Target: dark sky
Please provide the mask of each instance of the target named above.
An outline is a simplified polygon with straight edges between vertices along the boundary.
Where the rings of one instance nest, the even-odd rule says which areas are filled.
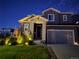
[[[68,12],[66,11],[77,13],[79,13],[79,0],[0,0],[0,28],[7,27],[18,27],[19,25],[18,20],[28,15],[35,14],[41,14],[42,11],[48,8],[52,7],[57,9],[61,11],[65,11]]]

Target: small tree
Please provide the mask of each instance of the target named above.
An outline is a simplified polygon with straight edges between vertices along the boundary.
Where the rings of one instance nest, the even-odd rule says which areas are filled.
[[[33,40],[31,31],[27,29],[28,33],[27,31],[26,35],[24,35],[25,39],[25,43],[23,44],[29,45],[27,44],[32,45],[34,44],[32,38]]]
[[[4,38],[5,38],[4,41],[5,41],[5,45],[8,45],[10,39],[10,35],[12,35],[8,32],[6,32],[6,34]]]
[[[18,44],[22,44],[23,42],[23,37],[20,33],[17,38],[17,42]]]

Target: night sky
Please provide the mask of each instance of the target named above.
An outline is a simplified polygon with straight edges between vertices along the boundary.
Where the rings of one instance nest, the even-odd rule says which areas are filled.
[[[19,20],[24,17],[26,17],[28,15],[35,14],[40,15],[42,11],[48,8],[52,7],[57,9],[63,12],[65,11],[68,12],[69,11],[70,12],[79,13],[79,0],[0,0],[0,28],[4,28],[3,27],[7,28],[11,27],[14,28],[19,26],[18,20]]]

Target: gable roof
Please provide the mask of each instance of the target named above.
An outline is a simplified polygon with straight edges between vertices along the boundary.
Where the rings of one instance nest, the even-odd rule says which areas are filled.
[[[60,11],[54,8],[49,8],[47,9],[42,12],[44,15],[44,12],[51,10],[56,11],[56,12],[61,13]]]
[[[28,20],[36,15],[33,14],[30,16],[25,17],[20,20],[19,19],[19,23],[28,21]]]
[[[32,14],[34,15],[28,16],[20,20],[19,19],[19,23],[27,22],[29,19],[40,19],[40,18],[45,21],[49,21],[47,19],[39,15],[36,15]]]
[[[46,11],[52,10],[61,14],[72,14],[73,15],[75,13],[71,12],[62,12],[54,8],[49,8],[45,10],[41,13],[44,14],[44,12],[48,12]]]
[[[39,15],[37,15],[32,18],[33,19],[38,19],[39,20],[40,19],[46,21],[47,21],[49,20]]]

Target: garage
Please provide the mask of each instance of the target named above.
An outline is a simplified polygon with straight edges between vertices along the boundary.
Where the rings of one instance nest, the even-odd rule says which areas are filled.
[[[75,41],[74,30],[61,29],[48,29],[47,32],[47,44],[73,44]]]

